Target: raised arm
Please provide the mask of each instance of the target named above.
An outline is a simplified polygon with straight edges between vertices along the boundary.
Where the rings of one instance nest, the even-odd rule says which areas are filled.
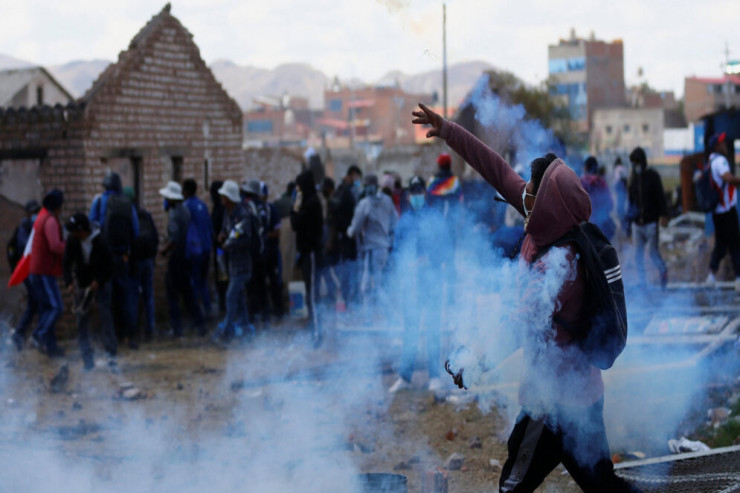
[[[526,183],[500,155],[462,127],[441,117],[423,104],[419,104],[421,111],[413,111],[412,124],[427,124],[433,126],[427,133],[427,137],[437,137],[441,138],[468,163],[493,187],[511,204],[523,215],[523,211],[521,195]]]

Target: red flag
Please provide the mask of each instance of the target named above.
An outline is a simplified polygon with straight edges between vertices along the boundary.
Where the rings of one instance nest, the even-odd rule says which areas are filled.
[[[33,225],[32,230],[25,247],[22,259],[18,263],[11,276],[8,283],[8,287],[11,287],[20,284],[29,276],[30,270],[30,263],[33,240],[37,229],[48,215],[48,211],[44,208],[42,208],[37,217]]]

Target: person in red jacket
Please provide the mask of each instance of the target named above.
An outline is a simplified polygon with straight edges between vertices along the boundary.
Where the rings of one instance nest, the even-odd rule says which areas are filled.
[[[62,276],[65,247],[59,216],[64,199],[63,192],[58,189],[53,189],[43,198],[43,207],[47,212],[34,235],[31,252],[29,280],[39,304],[39,319],[38,324],[32,335],[32,341],[41,351],[51,357],[63,356],[63,352],[57,343],[55,332],[56,321],[63,312],[63,306],[60,292],[57,282],[57,278]]]
[[[414,113],[412,123],[432,126],[426,137],[440,137],[468,163],[525,218],[526,237],[522,242],[520,260],[527,268],[523,270],[519,315],[515,330],[520,332],[523,345],[525,368],[520,384],[519,399],[522,409],[508,442],[509,456],[502,470],[499,483],[499,492],[533,492],[559,463],[563,464],[580,487],[586,492],[623,492],[638,491],[614,473],[603,418],[604,386],[600,369],[590,364],[567,327],[577,325],[588,307],[583,303],[586,284],[584,268],[579,263],[577,253],[571,244],[548,248],[554,242],[591,216],[591,202],[578,177],[564,162],[551,153],[534,160],[531,165],[531,179],[526,181],[499,155],[462,127],[446,120],[422,104]],[[559,275],[554,303],[547,304],[542,293],[553,289],[551,280]],[[552,275],[546,279],[549,269],[553,269]]]

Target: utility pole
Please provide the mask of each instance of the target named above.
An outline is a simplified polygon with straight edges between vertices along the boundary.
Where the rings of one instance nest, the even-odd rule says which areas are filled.
[[[731,82],[729,72],[730,63],[729,60],[729,47],[727,41],[725,44],[725,62],[723,71],[724,73],[723,75],[725,80],[724,89],[725,105],[725,109],[730,109],[730,98]]]
[[[446,120],[448,116],[447,113],[448,102],[447,97],[448,97],[447,78],[447,53],[446,30],[446,5],[447,4],[443,3],[443,115]]]

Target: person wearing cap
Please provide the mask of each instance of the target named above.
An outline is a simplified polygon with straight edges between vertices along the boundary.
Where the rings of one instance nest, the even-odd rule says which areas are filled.
[[[196,299],[201,305],[205,317],[210,318],[212,314],[210,290],[208,283],[208,277],[213,239],[213,227],[207,206],[197,195],[197,183],[192,177],[183,181],[182,191],[185,199],[184,203],[190,213],[190,224],[188,232],[188,242],[187,253],[192,266],[191,280]]]
[[[65,246],[59,217],[64,200],[64,193],[58,189],[52,189],[44,198],[42,204],[44,209],[39,218],[38,230],[34,233],[32,242],[29,275],[29,279],[39,305],[39,317],[37,326],[31,337],[34,344],[44,353],[51,357],[64,356],[64,351],[58,346],[55,331],[56,321],[63,312],[63,303],[57,282],[57,278],[62,276],[62,264]]]
[[[322,329],[316,303],[318,283],[317,278],[319,270],[323,263],[323,248],[324,238],[322,209],[312,171],[308,169],[298,175],[296,179],[297,194],[290,217],[291,225],[296,234],[296,248],[299,254],[299,262],[301,267],[306,294],[306,302],[309,318],[309,326],[315,347],[320,346],[322,339]]]
[[[123,193],[122,181],[118,173],[109,170],[102,181],[103,193],[94,197],[88,216],[91,223],[97,225],[114,255],[114,272],[111,282],[113,293],[113,302],[121,316],[121,322],[131,348],[138,349],[138,340],[136,318],[138,296],[135,279],[137,269],[133,254],[134,245],[140,228],[134,202]]]
[[[365,197],[361,199],[357,205],[352,221],[347,231],[348,236],[357,239],[361,253],[362,273],[360,288],[363,295],[363,302],[368,310],[373,297],[377,296],[384,297],[382,285],[382,275],[387,263],[393,240],[394,231],[398,220],[398,216],[394,205],[390,197],[380,191],[378,185],[378,179],[375,175],[369,174],[365,177]]]
[[[737,188],[740,184],[740,178],[732,174],[727,157],[728,149],[726,133],[719,133],[711,136],[708,143],[709,158],[708,159],[714,184],[720,192],[720,200],[712,214],[715,233],[715,242],[710,259],[710,271],[707,277],[707,283],[713,286],[716,282],[716,274],[719,268],[720,261],[729,252],[732,262],[735,278],[735,290],[740,292],[740,228],[738,224],[737,201]]]
[[[37,301],[29,279],[27,277],[23,282],[27,294],[26,301],[26,307],[13,333],[12,340],[15,346],[19,351],[22,350],[25,340],[26,334],[31,324],[33,318],[39,311],[38,301]],[[37,200],[29,200],[24,206],[25,216],[21,221],[17,228],[16,241],[14,246],[18,258],[22,257],[31,234],[33,225],[41,207]],[[15,269],[16,265],[10,264],[11,272]]]
[[[70,233],[65,249],[63,264],[64,283],[68,292],[74,297],[78,334],[78,342],[82,356],[84,369],[88,371],[94,368],[93,350],[90,339],[90,310],[86,305],[90,299],[95,299],[101,326],[101,340],[109,359],[109,364],[114,365],[117,352],[117,340],[111,312],[112,292],[110,281],[113,274],[113,255],[98,226],[90,224],[88,217],[83,212],[78,212],[69,218],[64,228]]]
[[[616,225],[611,218],[611,214],[613,207],[613,201],[609,187],[605,179],[599,173],[599,165],[597,159],[593,156],[588,156],[584,163],[584,170],[580,180],[582,185],[589,195],[592,205],[592,213],[590,221],[598,226],[604,234],[608,240],[612,239],[616,231]]]
[[[239,185],[234,180],[225,180],[218,192],[224,211],[223,221],[216,241],[223,250],[228,274],[228,285],[225,296],[226,313],[224,320],[220,323],[214,336],[227,342],[236,336],[246,335],[251,337],[254,333],[254,328],[249,320],[246,293],[247,284],[252,276],[253,253],[261,247],[257,217],[247,212],[242,204]]]
[[[635,246],[635,257],[640,284],[645,285],[644,251],[647,244],[649,251],[649,255],[659,272],[660,282],[663,289],[667,285],[668,275],[667,268],[659,250],[659,223],[665,227],[668,221],[668,211],[661,177],[655,170],[648,168],[646,154],[642,147],[637,147],[630,153],[629,158],[632,165],[632,173],[629,188],[630,215]]]
[[[409,182],[407,202],[396,229],[393,254],[394,262],[393,274],[399,281],[392,284],[399,286],[399,295],[393,298],[401,300],[404,326],[403,346],[399,377],[389,389],[389,393],[395,393],[410,386],[420,343],[420,320],[424,318],[427,363],[429,378],[427,386],[430,391],[435,392],[441,389],[440,371],[441,365],[440,359],[442,291],[436,287],[439,283],[437,269],[444,260],[440,255],[441,251],[437,246],[450,239],[444,237],[438,225],[441,219],[437,210],[428,206],[426,202],[426,188],[423,178],[419,176],[413,176]]]
[[[195,324],[198,336],[204,336],[207,330],[201,309],[195,298],[190,276],[192,269],[191,263],[186,254],[187,234],[190,221],[190,212],[183,202],[184,198],[180,184],[171,180],[167,186],[159,190],[159,194],[164,198],[164,208],[168,213],[167,240],[160,253],[168,256],[166,279],[166,286],[169,309],[170,324],[173,337],[178,338],[183,337],[183,331],[179,301],[180,296],[188,308]]]

